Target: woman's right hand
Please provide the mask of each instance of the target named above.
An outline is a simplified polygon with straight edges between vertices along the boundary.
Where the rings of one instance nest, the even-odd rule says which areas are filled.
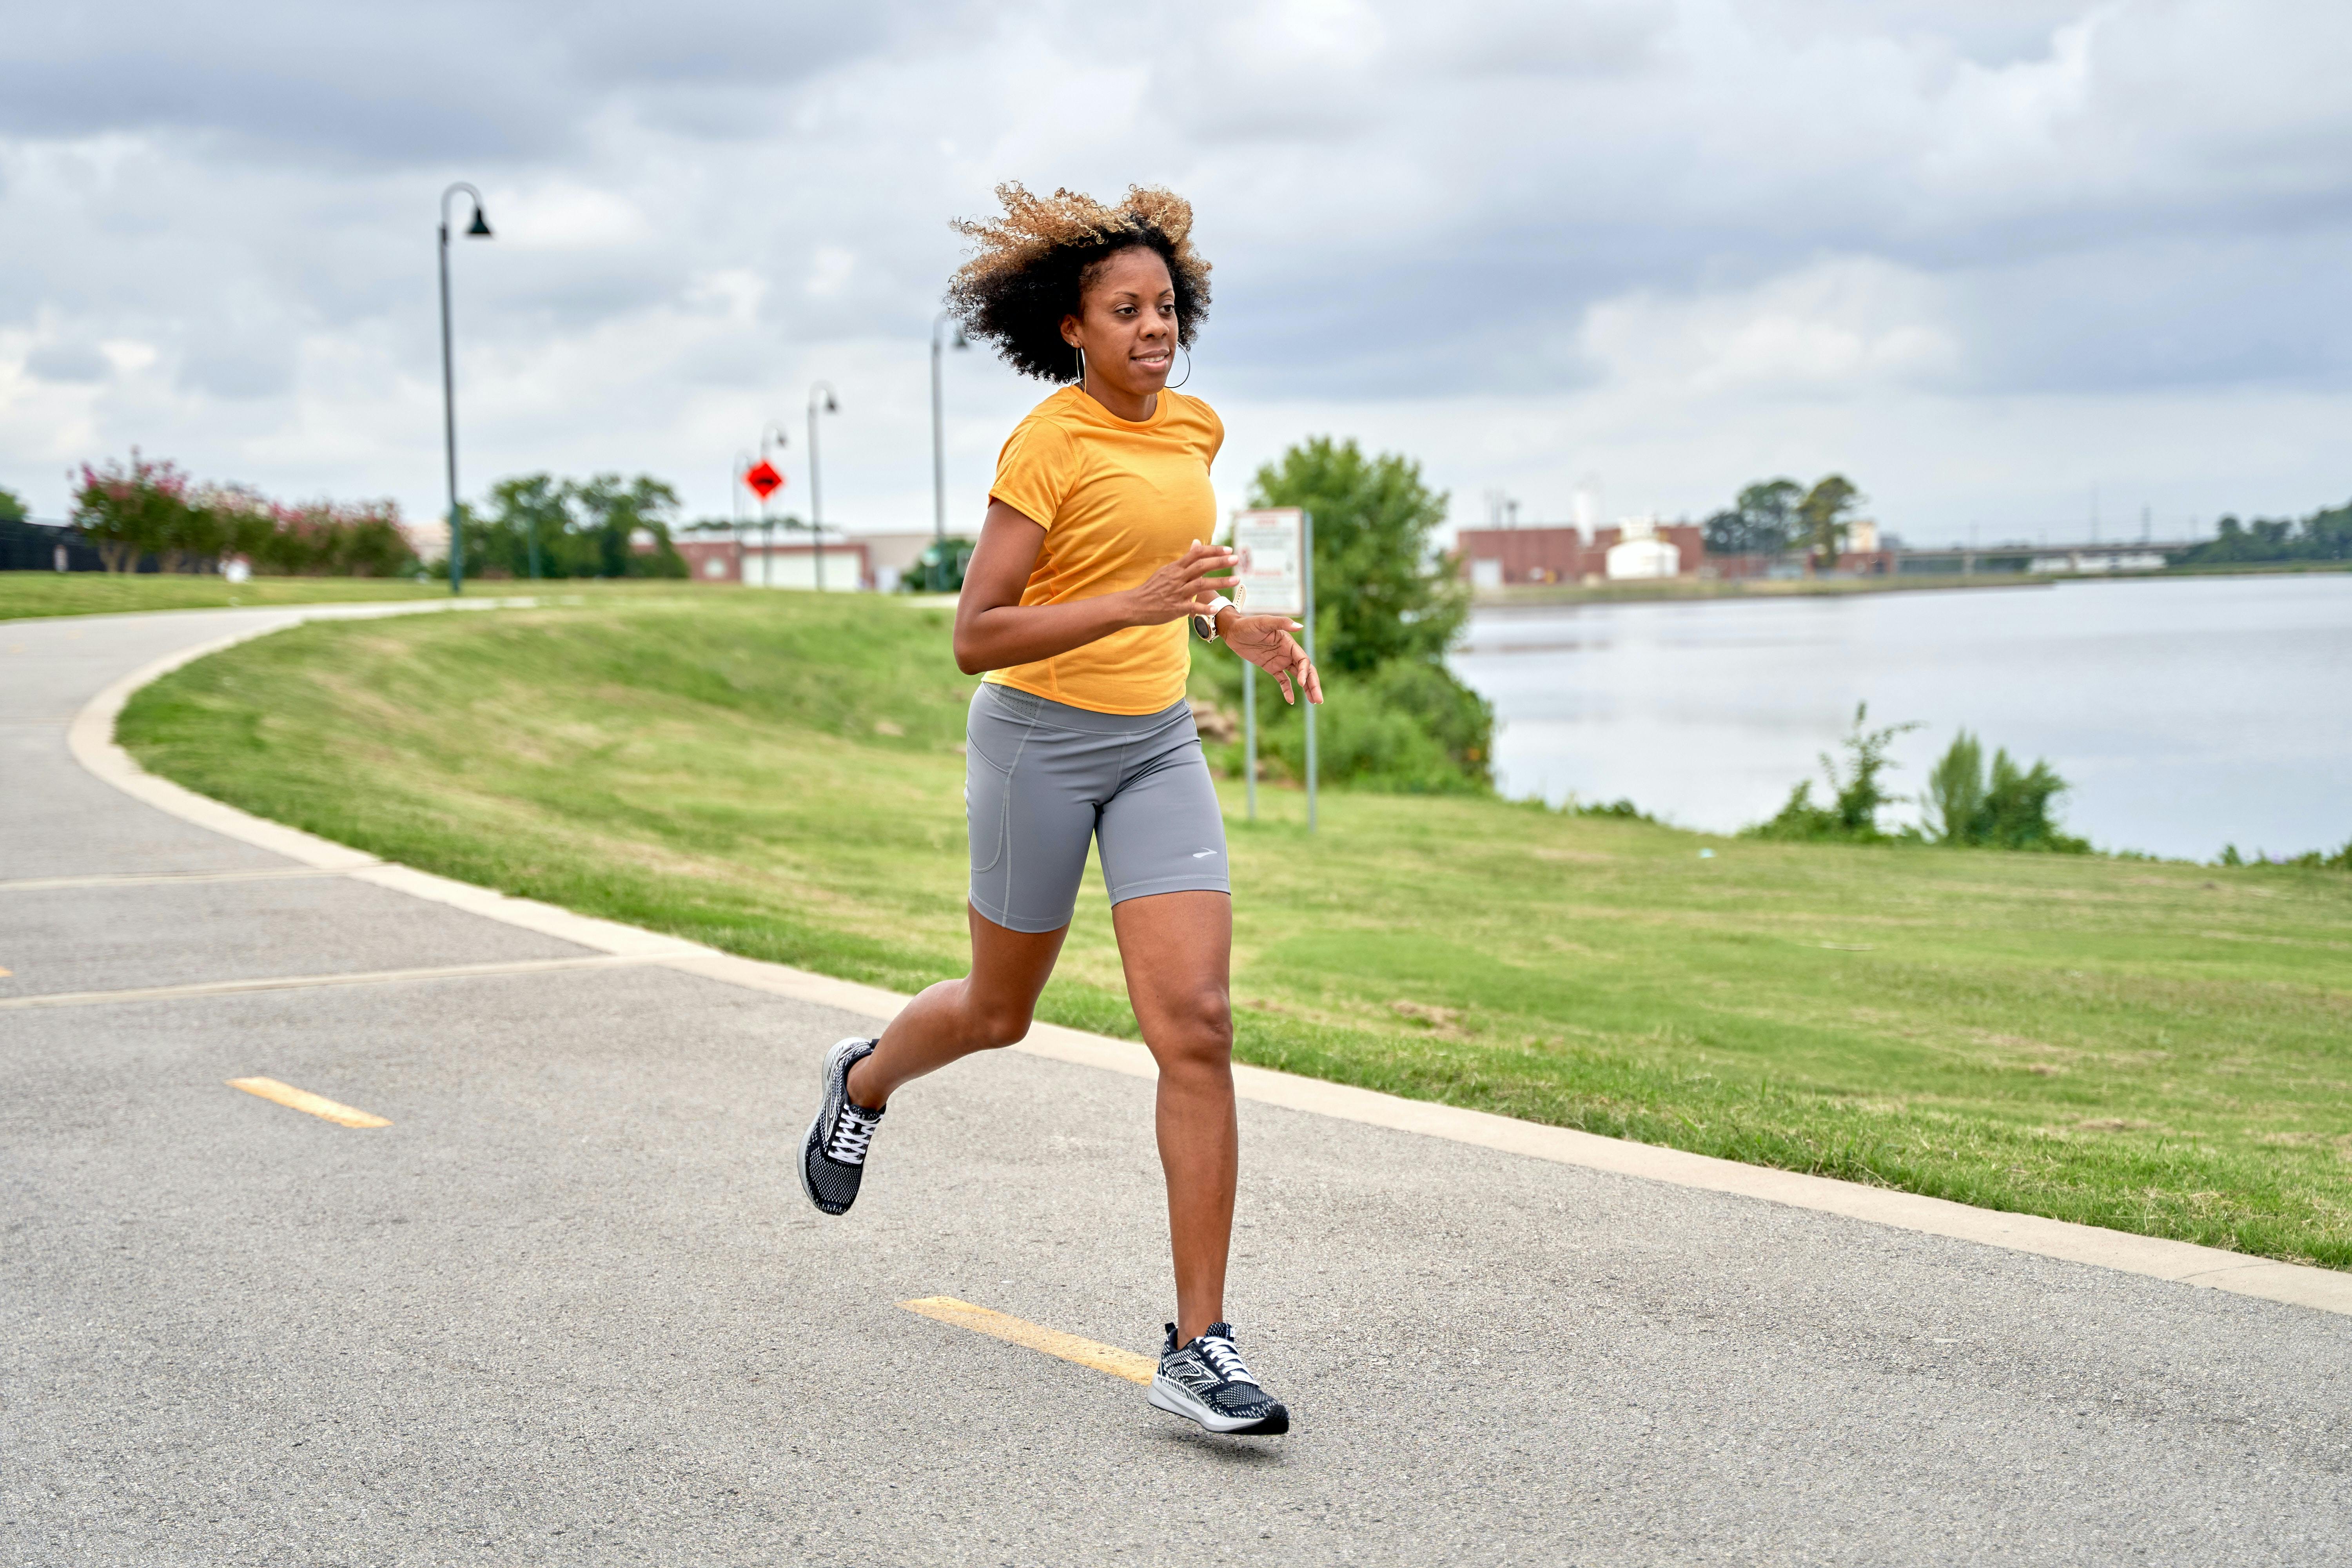
[[[1229,548],[1194,542],[1181,557],[1155,572],[1141,586],[1129,592],[1130,624],[1140,626],[1163,624],[1206,609],[1215,592],[1233,587],[1239,579],[1232,576],[1211,576],[1212,573],[1230,572],[1237,563],[1237,555]]]

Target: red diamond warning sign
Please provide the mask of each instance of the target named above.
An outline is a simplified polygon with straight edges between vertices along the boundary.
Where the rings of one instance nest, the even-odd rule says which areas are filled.
[[[743,482],[754,490],[763,502],[785,483],[784,478],[768,460],[762,459],[742,474]]]

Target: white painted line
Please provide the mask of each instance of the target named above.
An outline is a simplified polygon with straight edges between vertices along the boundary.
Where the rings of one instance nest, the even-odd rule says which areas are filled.
[[[1904,1229],[2352,1316],[2352,1273],[2257,1258],[2223,1250],[2037,1216],[1976,1208],[1937,1198],[1715,1158],[1244,1066],[1235,1066],[1236,1092],[1245,1100],[1651,1181],[1751,1198]],[[253,845],[612,954],[880,1020],[893,1016],[908,998],[880,989],[726,953],[696,944],[394,866],[215,802],[148,774],[111,741],[113,721],[131,691],[193,659],[256,633],[214,640],[157,662],[106,689],[76,716],[69,734],[75,756],[93,773],[158,808]],[[1139,1078],[1156,1078],[1156,1065],[1143,1045],[1040,1023],[1014,1050]]]
[[[600,953],[577,957],[309,975],[267,977],[108,991],[36,994],[0,998],[0,1011],[109,1005],[272,992],[630,966],[644,962],[635,957]]]
[[[185,885],[318,879],[341,876],[344,873],[301,867],[291,867],[226,871],[100,875],[0,880],[0,893],[44,891],[60,889]]]

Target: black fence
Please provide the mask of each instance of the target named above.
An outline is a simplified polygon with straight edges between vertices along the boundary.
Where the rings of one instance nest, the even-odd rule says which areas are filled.
[[[0,519],[0,571],[100,572],[105,565],[97,547],[71,524]],[[142,573],[159,573],[162,565],[152,554],[142,557],[136,570]]]

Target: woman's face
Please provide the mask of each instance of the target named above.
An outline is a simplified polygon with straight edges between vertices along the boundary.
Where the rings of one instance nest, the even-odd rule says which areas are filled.
[[[1064,317],[1062,331],[1065,341],[1083,350],[1089,375],[1135,397],[1150,396],[1164,387],[1171,367],[1179,326],[1171,279],[1162,257],[1145,246],[1119,250],[1102,263],[1082,293],[1080,314]]]

